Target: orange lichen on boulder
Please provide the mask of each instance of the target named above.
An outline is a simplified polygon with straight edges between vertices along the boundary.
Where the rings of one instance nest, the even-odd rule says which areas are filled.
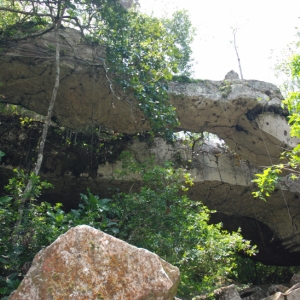
[[[134,299],[144,300],[151,299],[163,300],[174,299],[180,278],[178,268],[171,265],[147,250],[130,245],[125,242],[86,225],[82,225],[71,229],[46,248],[42,250],[37,254],[29,271],[17,290],[10,296],[9,300],[24,299],[38,300],[43,299],[70,299],[74,300],[101,299],[109,300]]]

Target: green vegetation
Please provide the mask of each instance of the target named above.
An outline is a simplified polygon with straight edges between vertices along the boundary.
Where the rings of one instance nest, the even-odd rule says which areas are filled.
[[[16,288],[27,271],[35,254],[73,226],[85,224],[95,227],[135,245],[149,249],[180,268],[182,281],[179,291],[180,296],[190,297],[203,293],[211,294],[214,289],[230,279],[253,280],[245,275],[238,253],[242,252],[247,255],[255,255],[255,247],[242,238],[240,231],[230,233],[223,230],[221,224],[207,224],[212,212],[199,201],[192,201],[184,194],[193,183],[189,173],[181,169],[175,169],[172,163],[166,162],[165,166],[156,166],[151,162],[137,164],[126,152],[123,156],[123,168],[119,173],[119,177],[133,172],[142,178],[143,186],[136,191],[120,192],[116,190],[114,195],[109,199],[101,199],[87,190],[87,194],[81,194],[81,202],[77,208],[65,212],[61,203],[52,204],[37,201],[42,189],[52,187],[49,183],[41,181],[38,175],[39,168],[28,174],[21,170],[15,170],[15,175],[6,186],[7,195],[0,197],[0,294],[4,299]],[[151,136],[156,134],[169,138],[173,136],[173,128],[179,124],[175,110],[168,100],[168,82],[173,79],[180,82],[200,82],[191,78],[191,43],[193,39],[194,31],[186,11],[178,11],[169,19],[158,19],[141,14],[136,7],[126,10],[119,1],[108,0],[86,1],[73,0],[43,1],[16,1],[0,0],[0,44],[25,39],[54,31],[57,40],[62,27],[76,28],[82,35],[82,41],[106,47],[106,57],[99,58],[99,64],[103,64],[106,77],[113,95],[132,106],[137,104],[152,126]],[[291,152],[286,152],[285,156],[289,159],[288,163],[272,167],[256,181],[262,190],[256,196],[263,197],[272,191],[278,179],[277,175],[284,168],[293,168],[295,178],[299,169],[299,145]],[[299,92],[292,92],[285,102],[291,113],[289,121],[292,127],[292,134],[299,137],[300,122],[299,115]],[[292,77],[296,82],[300,77],[300,55],[294,55],[289,64]],[[55,55],[56,71],[59,71],[60,56],[65,54],[55,45],[48,44],[48,55]],[[51,113],[59,86],[60,77],[56,75],[56,80],[45,128],[50,125]],[[193,151],[196,143],[201,143],[205,134],[189,134],[191,138],[187,141]],[[1,105],[0,110],[5,113],[18,113],[18,107]],[[32,122],[31,116],[22,115],[20,119],[22,127],[30,126]],[[231,92],[231,85],[226,81],[221,89],[224,98]],[[71,145],[71,136],[67,129],[66,145]],[[39,165],[43,158],[43,145],[39,151]],[[47,129],[40,140],[45,144]],[[111,134],[110,139],[121,138],[116,134]],[[5,154],[0,150],[0,160]],[[268,268],[266,277],[271,271]],[[63,130],[57,129],[62,135]],[[81,146],[88,148],[86,143]],[[115,86],[119,87],[117,94]],[[2,100],[6,95],[0,95]]]
[[[194,79],[186,75],[173,75],[172,80],[172,81],[186,83],[200,83],[204,82],[204,80],[198,79]]]
[[[193,61],[191,57],[192,53],[191,44],[193,41],[197,30],[193,27],[189,17],[188,13],[185,9],[180,11],[176,11],[173,15],[171,19],[163,18],[162,22],[166,29],[168,34],[174,37],[174,42],[177,48],[180,49],[181,57],[172,60],[178,65],[179,76],[183,76],[187,78],[191,78],[191,69]]]
[[[110,71],[115,74],[118,85],[122,87],[125,96],[132,92],[139,103],[139,107],[150,121],[154,132],[164,134],[169,138],[172,134],[172,128],[179,124],[176,114],[175,108],[170,105],[167,92],[168,88],[168,83],[172,78],[172,74],[179,72],[177,60],[182,56],[179,47],[176,47],[175,36],[170,34],[159,19],[152,18],[136,13],[129,13],[125,11],[123,14],[113,15],[108,20],[111,29],[105,33],[107,40],[107,58]]]
[[[151,162],[139,164],[132,160],[128,153],[123,153],[123,168],[119,173],[119,177],[131,173],[137,173],[142,178],[143,186],[136,192],[121,193],[117,191],[111,199],[100,199],[87,191],[87,195],[82,194],[79,208],[66,213],[62,208],[62,204],[58,203],[53,206],[44,202],[40,203],[36,201],[42,187],[50,187],[47,183],[40,182],[39,178],[35,178],[34,187],[25,208],[22,220],[17,233],[12,225],[18,218],[18,200],[24,191],[25,173],[16,171],[15,177],[11,179],[6,188],[10,195],[0,198],[0,221],[2,225],[1,230],[0,251],[2,255],[0,261],[2,281],[0,281],[0,292],[4,295],[11,291],[11,281],[16,286],[26,272],[34,256],[38,251],[52,242],[61,234],[76,225],[85,224],[95,227],[137,246],[149,249],[180,268],[182,279],[179,291],[181,295],[189,297],[202,293],[209,293],[228,278],[234,276],[234,270],[236,266],[237,252],[242,251],[250,255],[255,254],[255,247],[250,246],[249,241],[245,241],[239,232],[229,233],[223,230],[221,224],[213,225],[208,224],[210,211],[200,202],[193,202],[184,194],[193,183],[189,174],[180,169],[174,169],[172,163],[167,163],[164,167],[156,166]]]
[[[226,98],[231,92],[232,88],[231,84],[232,85],[230,81],[225,80],[222,82],[222,86],[220,88],[221,93],[223,98]]]
[[[238,257],[236,262],[237,264],[235,268],[236,275],[235,280],[238,282],[246,284],[248,283],[252,283],[256,285],[267,284],[275,284],[289,282],[293,274],[298,274],[300,270],[299,266],[296,267],[282,266],[265,265],[259,262],[257,262],[248,258],[242,257]]]
[[[293,53],[277,66],[277,70],[285,74],[289,80],[284,85],[285,92],[287,96],[283,103],[287,108],[290,114],[288,117],[288,121],[291,129],[290,133],[291,137],[295,137],[300,138],[300,52],[299,54],[300,46],[299,42],[295,42],[295,49]],[[262,174],[256,174],[257,178],[253,180],[258,186],[259,190],[253,193],[254,197],[258,197],[264,201],[269,197],[274,190],[281,179],[280,175],[283,173],[289,173],[289,178],[293,180],[299,179],[300,173],[300,143],[292,149],[282,152],[281,158],[283,162],[279,164],[273,165],[265,169]]]
[[[64,26],[74,28],[81,33],[83,41],[104,46],[107,54],[99,59],[95,66],[102,65],[112,93],[116,98],[127,102],[130,106],[137,105],[141,110],[152,126],[152,131],[167,138],[171,138],[173,133],[173,127],[179,124],[175,110],[169,102],[167,93],[168,83],[172,78],[172,74],[181,73],[188,74],[191,51],[190,45],[194,33],[186,11],[176,13],[171,20],[153,18],[140,13],[135,6],[128,10],[123,7],[122,2],[109,0],[91,1],[76,1],[61,0],[53,2],[45,1],[20,1],[1,0],[0,5],[0,44],[41,36],[51,31],[54,32],[55,43],[48,45],[48,54],[53,56],[55,60],[55,81],[52,94],[38,147],[36,163],[33,172],[28,176],[20,171],[8,188],[15,197],[4,198],[5,212],[10,213],[9,231],[12,237],[9,250],[14,254],[19,252],[19,233],[23,231],[24,223],[29,218],[33,222],[31,215],[33,209],[40,210],[39,206],[35,206],[32,201],[37,195],[37,191],[45,184],[40,184],[38,175],[42,164],[45,145],[51,120],[52,113],[60,83],[60,55],[65,54],[59,50],[60,32]],[[22,117],[21,122],[22,126],[28,126],[31,122],[30,117]],[[41,245],[33,238],[32,242],[38,249]],[[115,85],[119,85],[119,94],[115,90]],[[130,100],[134,95],[135,101]],[[176,27],[172,26],[176,22]]]
[[[174,74],[189,76],[191,72],[192,61],[191,56],[191,43],[195,34],[195,30],[192,26],[188,13],[184,10],[174,13],[172,17],[160,19],[141,14],[135,6],[128,10],[124,8],[120,2],[107,0],[82,2],[77,0],[73,2],[62,0],[52,3],[43,0],[37,5],[32,1],[16,1],[2,0],[0,4],[0,43],[5,43],[10,40],[20,40],[31,36],[40,35],[54,30],[58,21],[65,27],[73,27],[81,32],[85,42],[106,46],[106,57],[98,59],[104,63],[107,79],[111,86],[111,90],[117,98],[126,100],[130,105],[137,105],[143,112],[151,124],[154,132],[170,137],[172,133],[172,128],[179,124],[174,107],[169,103],[167,92],[168,87],[167,82],[171,80]],[[49,45],[49,51],[55,55],[57,45]],[[121,93],[115,91],[114,85],[121,86]],[[129,95],[133,95],[137,102],[131,101]]]

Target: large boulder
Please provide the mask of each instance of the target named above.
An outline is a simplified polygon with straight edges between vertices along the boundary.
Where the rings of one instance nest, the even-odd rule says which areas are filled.
[[[299,300],[300,298],[300,291],[299,284],[294,286],[285,292],[284,293],[280,292],[278,292],[266,298],[261,299],[264,300]]]
[[[233,283],[232,285],[226,286],[219,289],[214,292],[214,293],[216,300],[241,300],[242,298],[240,297],[236,287]]]
[[[155,300],[169,300],[174,299],[180,279],[179,270],[149,251],[135,247],[91,227],[83,225],[71,229],[46,248],[42,250],[36,255],[30,269],[18,288],[8,299],[13,300],[69,299],[76,300],[90,299],[119,300],[124,299]]]
[[[300,283],[300,274],[295,274],[297,273],[293,274],[292,278],[290,280],[290,285],[293,285],[291,286],[298,284],[296,283]]]

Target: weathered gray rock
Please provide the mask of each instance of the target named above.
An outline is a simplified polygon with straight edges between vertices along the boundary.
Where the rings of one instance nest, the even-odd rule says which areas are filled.
[[[145,249],[137,248],[91,227],[83,225],[71,229],[65,234],[61,236],[52,244],[38,253],[35,258],[30,269],[18,288],[8,299],[13,300],[70,299],[77,300],[87,299],[94,300],[98,299],[113,300],[129,299],[150,300],[173,300],[179,283],[179,269],[171,265]]]
[[[181,124],[180,129],[196,132],[205,131],[211,132],[216,134],[225,141],[227,145],[237,153],[255,165],[269,165],[271,161],[278,161],[281,144],[285,144],[288,147],[293,147],[298,143],[298,139],[291,138],[289,134],[290,130],[284,116],[285,112],[280,108],[282,97],[279,90],[274,85],[263,82],[251,80],[231,80],[230,83],[219,81],[205,81],[195,84],[170,83],[170,93],[177,95],[171,97],[171,101],[177,109]]]
[[[281,285],[271,285],[268,289],[269,295],[272,295],[278,292],[285,293],[288,289],[289,291],[289,288],[285,286]]]
[[[237,73],[233,70],[230,71],[226,74],[224,79],[227,80],[235,80],[239,79],[239,77],[238,73]]]
[[[240,297],[235,285],[233,283],[232,285],[224,287],[223,287],[219,289],[214,292],[216,299],[217,300],[241,300],[242,298]]]
[[[278,292],[266,298],[261,299],[263,300],[299,300],[300,298],[300,289],[299,287],[295,289],[293,287],[284,293]]]
[[[169,160],[178,161],[180,165],[186,166],[195,178],[195,185],[189,190],[189,195],[192,199],[201,200],[211,209],[215,209],[225,216],[235,216],[241,223],[241,218],[257,220],[270,229],[271,235],[259,241],[266,248],[273,245],[276,250],[279,242],[290,253],[300,251],[300,237],[296,227],[300,228],[299,185],[288,178],[282,183],[284,199],[280,190],[276,191],[267,203],[252,198],[253,187],[251,181],[259,166],[277,162],[282,148],[295,146],[300,141],[290,137],[290,130],[286,120],[286,112],[281,107],[282,95],[276,86],[262,81],[232,79],[224,81],[213,81],[203,80],[196,83],[186,83],[172,82],[169,86],[170,101],[176,108],[181,124],[178,130],[186,130],[194,132],[208,131],[216,134],[225,141],[230,150],[211,142],[195,149],[194,153],[182,145],[170,146],[157,138],[150,149],[147,143],[134,143],[128,150],[133,152],[136,158],[140,160],[147,152],[156,155],[159,161]],[[72,29],[65,29],[61,34],[61,49],[63,54],[61,60],[61,82],[54,111],[54,116],[59,124],[72,128],[78,128],[88,125],[98,125],[105,126],[124,133],[135,133],[150,129],[149,125],[142,113],[135,106],[134,100],[127,98],[133,105],[128,104],[116,88],[112,90],[109,86],[103,66],[105,55],[103,48],[84,44],[79,33]],[[21,105],[42,114],[46,113],[54,82],[54,50],[49,46],[54,44],[53,34],[49,33],[34,40],[7,43],[0,53],[0,77],[3,84],[0,88],[0,93],[6,102]],[[97,173],[92,176],[88,166],[80,166],[76,173],[66,169],[64,161],[60,161],[52,154],[45,158],[44,165],[52,172],[49,179],[55,186],[56,192],[71,198],[89,187],[94,193],[104,194],[108,186],[113,184],[125,190],[131,179],[111,181],[115,169],[120,168],[120,163],[99,165]],[[3,137],[12,143],[17,139],[14,133],[8,131]],[[254,232],[263,237],[261,225],[255,225]],[[281,260],[282,255],[273,254],[264,257],[274,257],[277,261]],[[18,135],[18,143],[22,142],[24,136]],[[295,265],[296,256],[288,262]],[[117,92],[118,98],[114,95],[113,91]]]
[[[76,208],[80,200],[80,194],[85,192],[88,187],[93,194],[108,198],[112,197],[111,190],[117,188],[123,192],[129,192],[133,188],[137,191],[141,183],[140,178],[132,175],[126,178],[118,176],[117,170],[122,168],[121,162],[115,159],[121,151],[129,151],[137,161],[143,162],[152,156],[156,157],[156,164],[162,164],[166,161],[173,161],[175,166],[185,168],[191,173],[195,184],[188,190],[188,196],[195,201],[200,200],[211,209],[218,211],[211,216],[213,223],[222,222],[227,230],[236,230],[241,227],[243,236],[259,246],[258,259],[268,264],[295,265],[300,264],[299,249],[299,240],[294,225],[300,227],[300,209],[295,192],[289,190],[287,186],[283,185],[284,200],[280,188],[274,192],[271,199],[266,202],[252,198],[251,192],[256,190],[251,181],[252,177],[260,170],[223,145],[221,141],[205,141],[202,145],[196,144],[192,151],[190,146],[180,142],[172,144],[159,139],[140,141],[136,139],[130,139],[126,142],[120,140],[112,149],[108,149],[112,156],[107,151],[96,155],[95,151],[91,162],[91,154],[84,147],[74,146],[74,133],[71,140],[72,146],[65,146],[61,136],[54,134],[53,127],[48,136],[42,168],[41,176],[54,185],[54,189],[44,190],[39,200],[53,203],[53,200],[64,203],[64,209]],[[12,126],[12,118],[1,119],[0,138],[1,150],[8,154],[3,158],[0,167],[0,186],[3,187],[12,175],[12,167],[19,166],[28,168],[27,161],[36,156],[32,150],[38,142],[39,136],[39,127],[33,133],[31,128]],[[293,226],[288,215],[285,199],[288,205],[290,214],[294,221]],[[93,136],[86,136],[85,143],[89,144]],[[94,150],[100,145],[94,142]],[[29,153],[29,159],[23,153]],[[39,124],[42,129],[42,124],[36,123],[34,127]],[[22,139],[27,134],[27,140]],[[99,137],[94,136],[94,141]],[[18,117],[16,121],[19,124]]]
[[[186,130],[194,132],[206,131],[218,134],[237,153],[256,165],[266,165],[277,161],[282,148],[294,146],[298,141],[290,138],[288,125],[285,117],[286,113],[281,107],[282,95],[276,86],[260,81],[231,79],[227,81],[212,81],[204,80],[197,83],[182,83],[174,82],[169,85],[170,102],[176,107],[181,124],[178,130]],[[63,54],[61,60],[61,82],[58,92],[57,101],[54,108],[54,117],[60,125],[72,128],[83,127],[87,125],[103,125],[119,132],[130,133],[142,132],[150,129],[149,123],[145,121],[145,117],[137,107],[135,101],[125,96],[116,87],[110,88],[103,65],[103,59],[105,55],[103,48],[84,44],[79,33],[72,29],[66,29],[61,32],[61,50]],[[4,97],[4,102],[18,104],[42,114],[46,114],[54,82],[54,53],[51,47],[54,43],[52,32],[36,39],[4,44],[0,56],[0,76],[2,83],[0,92]]]
[[[264,298],[266,295],[260,287],[256,286],[252,287],[250,287],[245,289],[241,292],[239,293],[241,298],[244,300],[258,300]]]
[[[292,286],[297,285],[295,284],[300,283],[300,274],[293,274],[292,279],[291,277],[290,283]]]

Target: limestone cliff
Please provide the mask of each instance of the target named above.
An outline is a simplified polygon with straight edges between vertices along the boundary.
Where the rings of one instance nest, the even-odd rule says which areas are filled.
[[[294,146],[297,141],[290,138],[286,118],[287,112],[281,108],[282,95],[277,87],[271,84],[254,80],[233,80],[215,81],[201,80],[196,83],[184,83],[172,82],[169,87],[170,100],[177,110],[181,125],[177,130],[187,130],[193,132],[199,132],[206,131],[218,134],[232,149],[245,158],[256,165],[267,165],[278,160],[282,147],[289,146]],[[67,29],[61,33],[61,82],[54,110],[54,118],[60,125],[70,128],[76,128],[92,125],[106,126],[116,131],[130,134],[150,130],[149,124],[138,108],[134,104],[129,104],[128,99],[123,97],[121,92],[114,87],[115,91],[110,88],[102,62],[105,55],[103,48],[84,44],[79,33],[72,29]],[[54,82],[54,71],[53,34],[51,32],[33,40],[6,43],[2,46],[0,76],[2,83],[0,92],[4,97],[3,101],[20,105],[41,114],[46,114]]]
[[[245,231],[254,232],[264,254],[261,259],[266,262],[283,264],[286,260],[282,256],[288,257],[290,264],[300,263],[298,256],[292,253],[300,251],[300,240],[297,229],[300,225],[299,212],[299,186],[289,182],[276,192],[267,203],[253,199],[251,195],[253,174],[262,166],[277,162],[282,148],[295,146],[299,141],[290,137],[286,119],[287,113],[281,106],[282,95],[277,87],[269,83],[253,80],[228,79],[219,81],[200,80],[194,83],[172,82],[169,87],[170,100],[177,110],[181,125],[176,130],[187,130],[193,132],[212,132],[222,138],[230,149],[214,144],[203,144],[193,151],[180,143],[172,145],[166,143],[160,139],[155,139],[151,145],[145,142],[130,142],[120,148],[130,150],[137,159],[141,160],[152,153],[158,161],[173,160],[188,168],[195,178],[195,185],[190,190],[190,198],[203,201],[209,208],[218,210],[217,221],[226,220],[233,221]],[[61,34],[62,57],[61,62],[61,83],[54,111],[54,119],[59,125],[74,129],[79,129],[89,125],[107,127],[119,132],[130,134],[150,130],[148,122],[131,99],[130,104],[114,86],[114,93],[109,85],[105,69],[102,64],[102,59],[105,55],[103,48],[84,44],[78,32],[69,28]],[[0,55],[0,76],[2,83],[0,94],[4,96],[3,102],[17,104],[42,114],[46,113],[54,81],[54,56],[51,46],[54,42],[52,32],[36,39],[4,44]],[[114,186],[126,190],[129,185],[129,180],[110,180],[119,164],[115,159],[110,161],[92,160],[88,153],[86,161],[82,155],[65,150],[64,155],[58,153],[59,149],[53,149],[53,145],[48,145],[43,170],[46,177],[55,184],[55,190],[44,195],[45,199],[63,197],[67,203],[76,193],[83,192],[87,186],[95,193],[105,194],[108,186]],[[6,128],[1,137],[1,145],[23,144],[19,133],[11,132],[12,128]],[[11,167],[12,157],[6,157],[5,165],[1,167],[4,173]],[[76,168],[66,165],[66,157],[78,162]]]

